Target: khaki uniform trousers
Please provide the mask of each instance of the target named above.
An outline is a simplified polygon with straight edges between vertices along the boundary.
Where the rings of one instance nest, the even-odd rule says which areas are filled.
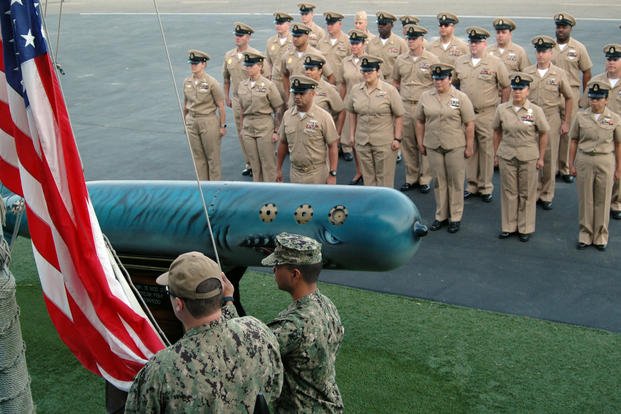
[[[560,136],[559,146],[558,165],[558,172],[562,175],[566,175],[570,174],[569,166],[568,162],[569,158],[569,138],[568,134],[563,134],[565,135]],[[573,121],[577,112],[580,96],[580,87],[572,87],[573,108],[571,108],[572,112],[570,120]],[[568,109],[564,108],[563,113]]]
[[[614,177],[613,179],[614,183],[613,184],[612,191],[611,204],[610,209],[613,211],[621,211],[621,189],[620,191],[621,184],[621,180],[614,180]]]
[[[234,119],[236,129],[238,137],[246,165],[250,164],[249,163],[249,159],[245,147],[244,149],[242,126],[242,110],[240,104],[239,98],[235,95],[231,100]]]
[[[405,182],[411,184],[419,183],[421,185],[430,185],[432,178],[432,174],[430,168],[430,163],[428,157],[421,154],[418,149],[415,132],[415,121],[416,103],[412,102],[404,102],[405,113],[403,122],[402,151],[405,169]]]
[[[190,114],[186,115],[185,121],[189,137],[192,154],[198,175],[200,180],[207,180],[216,181],[221,179],[221,141],[219,125],[219,118],[214,112],[213,114],[195,117]]]
[[[579,242],[590,244],[606,245],[608,241],[608,234],[609,216],[615,160],[613,154],[588,155],[578,150],[575,161],[577,173],[576,179],[579,202]]]
[[[397,151],[391,150],[391,143],[376,146],[369,144],[360,145],[356,142],[355,147],[359,162],[365,186],[381,186],[393,188],[394,184]]]
[[[555,179],[558,161],[561,119],[559,111],[553,111],[549,112],[544,112],[547,120],[550,126],[548,133],[548,143],[544,157],[544,166],[540,173],[538,189],[538,198],[543,201],[548,202],[552,202],[554,197],[555,189]]]
[[[340,138],[340,145],[342,153],[353,153],[354,148],[350,144],[349,134],[350,130],[349,121],[349,113],[346,111],[345,123],[344,123],[342,132]],[[335,123],[336,125],[336,120]]]
[[[509,160],[499,158],[501,189],[501,231],[511,233],[517,231],[522,234],[530,234],[535,231],[536,215],[536,203],[538,176],[536,165],[537,160],[521,161],[516,158]]]
[[[243,145],[248,156],[249,162],[253,172],[253,181],[258,182],[275,182],[276,178],[276,158],[272,138],[274,126],[272,117],[268,115],[264,116],[246,116],[243,120]]]
[[[464,207],[464,198],[463,196],[466,160],[464,157],[464,146],[449,150],[445,150],[440,147],[435,149],[431,149],[427,148],[427,156],[435,179],[434,192],[436,206],[435,219],[441,221],[448,219],[453,222],[461,221]]]
[[[466,160],[466,169],[467,191],[474,194],[479,193],[482,195],[492,194],[493,190],[493,186],[492,182],[494,167],[493,141],[492,134],[493,133],[492,126],[496,107],[489,107],[476,112],[475,125],[474,152],[473,156]]]
[[[329,172],[327,163],[321,163],[323,164],[310,166],[306,168],[298,168],[291,164],[290,173],[290,183],[309,184],[326,184]]]

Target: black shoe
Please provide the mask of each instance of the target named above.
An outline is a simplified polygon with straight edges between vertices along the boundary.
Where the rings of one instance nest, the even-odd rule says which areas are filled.
[[[611,217],[616,220],[621,220],[621,211],[619,211],[611,210]]]
[[[347,153],[343,153],[343,159],[348,162],[353,161],[354,158],[352,153],[346,152]]]
[[[581,242],[577,242],[576,247],[579,250],[583,250],[587,248],[588,246],[588,244]]]
[[[503,232],[505,231],[498,233],[498,238],[501,239],[506,239],[510,237],[510,236],[514,234],[515,233],[509,232]]]
[[[481,197],[482,201],[488,203],[492,202],[493,198],[493,196],[490,192],[490,194],[485,194],[481,195]]]
[[[465,192],[464,190],[464,200],[470,199],[471,198],[475,196],[476,194],[477,193],[472,193],[466,190]]]
[[[456,222],[449,221],[448,230],[449,233],[455,233],[459,231],[460,227],[460,221],[454,221]]]
[[[523,242],[528,242],[530,238],[530,236],[529,234],[525,234],[519,233],[518,236],[520,241]]]
[[[252,176],[252,169],[249,167],[247,167],[243,169],[241,173],[242,176]]]
[[[402,160],[402,154],[400,153],[398,153],[396,159],[396,163],[400,163]]]
[[[430,185],[426,184],[421,184],[419,188],[420,193],[424,194],[429,193],[429,192],[431,189]]]
[[[563,181],[567,183],[573,183],[575,180],[574,176],[567,174],[563,174],[562,177]]]
[[[553,208],[553,206],[551,201],[540,201],[540,203],[539,203],[542,207],[543,210],[552,210]]]
[[[349,185],[354,185],[363,184],[363,177],[361,176],[357,177],[359,178],[354,178],[350,181]]]
[[[420,184],[416,183],[411,184],[406,182],[400,187],[400,191],[408,191],[419,187],[419,185]]]
[[[448,223],[448,219],[442,221],[436,220],[435,219],[429,228],[430,231],[436,231]]]
[[[606,249],[606,245],[602,244],[596,244],[594,245],[597,250],[601,251],[605,251]]]

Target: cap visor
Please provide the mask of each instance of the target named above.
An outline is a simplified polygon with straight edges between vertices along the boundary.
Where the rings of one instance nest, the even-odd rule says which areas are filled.
[[[277,261],[275,253],[273,253],[271,254],[263,259],[262,258],[261,264],[264,266],[272,266],[276,265],[278,261]]]
[[[156,278],[156,282],[158,285],[167,286],[169,281],[169,272],[167,272],[162,274]]]

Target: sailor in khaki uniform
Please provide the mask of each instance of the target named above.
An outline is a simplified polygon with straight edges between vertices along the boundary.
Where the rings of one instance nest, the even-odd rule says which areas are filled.
[[[311,3],[297,3],[300,13],[300,19],[302,23],[309,27],[310,30],[308,40],[309,44],[313,47],[317,47],[318,43],[325,35],[325,31],[318,25],[314,21],[314,9],[317,7]]]
[[[610,86],[607,108],[621,116],[621,84],[620,80],[621,76],[621,44],[606,44],[603,49],[606,60],[606,71],[593,77],[593,80],[608,82]],[[611,217],[616,220],[621,220],[621,180],[615,180],[613,185],[611,205]],[[588,102],[586,95],[582,97]]]
[[[571,112],[562,109],[573,105],[573,93],[566,72],[551,63],[552,49],[556,43],[553,38],[543,35],[537,35],[531,41],[536,50],[536,64],[525,68],[524,72],[530,75],[533,79],[530,85],[529,100],[542,108],[550,127],[548,134],[548,144],[544,161],[544,166],[540,175],[538,193],[538,202],[544,210],[551,210],[555,191],[555,177],[557,169],[557,165],[560,136],[569,132]]]
[[[276,181],[283,182],[282,167],[285,158],[288,153],[291,163],[290,174],[291,183],[314,184],[336,184],[338,156],[338,135],[331,115],[313,102],[314,95],[318,82],[306,76],[294,76],[292,80],[291,92],[294,97],[295,105],[291,106],[285,113],[279,131],[280,141],[278,147]]]
[[[226,116],[224,102],[224,95],[220,84],[211,76],[205,73],[206,62],[210,59],[207,53],[197,50],[190,50],[188,61],[191,65],[192,75],[184,80],[184,118],[189,139],[192,153],[199,180],[221,180],[221,140],[226,132]]]
[[[398,55],[408,52],[408,48],[405,40],[392,32],[394,22],[398,19],[393,14],[383,11],[376,12],[378,31],[379,35],[368,42],[367,47],[367,54],[381,58],[383,61],[381,72],[384,80],[391,83],[391,79],[393,66]]]
[[[482,28],[474,26],[466,29],[469,40],[470,54],[458,57],[455,66],[456,76],[453,80],[454,84],[469,97],[473,105],[476,116],[475,125],[475,142],[474,155],[467,160],[466,175],[467,187],[463,197],[468,198],[479,193],[484,202],[491,202],[493,198],[493,186],[492,182],[494,165],[494,159],[492,139],[492,123],[495,111],[499,101],[506,102],[510,93],[508,73],[505,65],[500,59],[487,53],[486,48],[487,44],[486,39],[491,35],[488,31]]]
[[[341,31],[342,25],[343,15],[336,12],[330,11],[324,13],[327,29],[327,35],[320,40],[317,47],[324,56],[327,61],[334,72],[335,76],[336,84],[342,83],[339,78],[340,70],[342,60],[351,53],[351,49],[348,36]]]
[[[390,84],[380,79],[379,71],[383,59],[374,56],[366,55],[361,58],[361,69],[365,81],[355,85],[346,99],[345,106],[349,113],[350,125],[350,138],[356,149],[365,185],[393,187],[396,163],[396,154],[400,147],[402,137],[404,109],[398,91]]]
[[[289,101],[290,77],[297,75],[304,75],[303,57],[305,53],[314,53],[325,57],[319,50],[313,47],[308,43],[310,27],[302,23],[294,22],[291,26],[291,31],[293,38],[293,42],[294,48],[290,49],[283,55],[281,63],[281,72],[283,76],[283,86],[286,98],[285,102]],[[330,65],[326,64],[323,68],[323,73],[329,83],[336,84],[334,72]]]
[[[580,95],[580,89],[586,90],[586,86],[591,77],[591,73],[592,63],[588,52],[585,46],[580,42],[571,37],[571,32],[576,23],[575,18],[567,13],[557,13],[554,18],[556,28],[555,32],[557,45],[553,49],[552,63],[566,71],[574,94],[572,104],[572,117],[577,112]],[[568,158],[569,144],[567,134],[562,134],[560,138],[559,150],[558,169],[564,181],[571,184],[575,178],[569,173]]]
[[[432,73],[434,88],[422,93],[416,111],[416,132],[419,151],[428,157],[435,181],[434,192],[436,205],[435,218],[430,228],[431,232],[438,230],[448,222],[448,233],[456,233],[460,228],[464,206],[464,197],[465,159],[473,155],[474,125],[475,114],[471,103],[467,95],[453,87],[451,81],[453,66],[445,64],[433,64],[430,69]]]
[[[361,58],[364,54],[366,40],[367,36],[365,32],[357,29],[353,29],[348,33],[352,54],[344,58],[342,62],[341,69],[340,78],[342,82],[339,86],[339,93],[345,100],[354,85],[364,81],[362,73],[360,69]],[[343,159],[348,162],[354,160],[356,167],[356,172],[349,184],[356,185],[362,183],[362,174],[360,170],[359,162],[355,154],[355,149],[349,145],[350,139],[349,117],[346,115],[340,140]]]
[[[454,36],[454,32],[455,26],[459,21],[458,17],[454,14],[449,12],[442,12],[437,15],[439,26],[439,38],[432,41],[428,48],[429,51],[437,56],[440,60],[440,62],[455,65],[455,62],[458,57],[468,54],[469,51],[468,46],[464,41]]]
[[[494,152],[500,169],[501,191],[501,231],[498,237],[503,240],[517,232],[520,241],[527,242],[535,230],[538,171],[543,167],[549,127],[542,109],[528,100],[529,85],[533,80],[530,75],[520,72],[514,72],[511,76],[512,100],[498,105],[493,123],[494,135]]]
[[[245,52],[244,57],[244,65],[249,77],[242,81],[238,91],[242,116],[243,141],[253,172],[253,181],[273,182],[276,178],[276,161],[274,153],[274,144],[278,139],[277,133],[280,123],[282,112],[283,101],[275,85],[269,80],[261,75],[262,66],[265,56],[258,52]]]
[[[403,35],[407,42],[407,30],[406,26],[411,25],[419,25],[421,19],[416,16],[410,15],[405,15],[400,17],[399,18],[399,19],[402,25],[402,29]],[[427,39],[423,38],[423,47],[428,48],[428,44]]]
[[[607,101],[610,91],[610,85],[606,82],[599,80],[591,80],[587,86],[590,108],[578,112],[573,122],[569,133],[570,141],[569,163],[572,174],[576,175],[579,204],[579,236],[577,246],[579,250],[583,249],[592,244],[599,250],[605,250],[608,242],[608,234],[609,214],[613,180],[621,180],[621,117],[607,108]]]
[[[241,113],[237,92],[240,82],[247,77],[246,73],[243,68],[244,52],[258,52],[257,50],[249,46],[250,36],[254,33],[254,29],[248,25],[238,22],[234,24],[234,31],[236,47],[225,53],[222,71],[224,83],[224,93],[227,106],[233,108],[234,119],[237,133],[245,160],[245,167],[241,174],[247,176],[252,174],[247,154],[245,152],[242,140],[241,121]]]
[[[428,158],[419,152],[415,132],[415,118],[416,106],[422,93],[433,88],[433,82],[431,76],[431,65],[440,61],[437,57],[424,49],[423,42],[427,29],[421,26],[411,24],[405,26],[409,52],[399,56],[395,62],[392,75],[393,85],[400,91],[405,111],[403,133],[402,149],[405,167],[405,183],[400,187],[401,191],[407,191],[417,187],[422,194],[430,191],[430,185],[432,178]]]
[[[286,51],[293,48],[292,39],[289,29],[290,23],[293,19],[289,14],[282,12],[274,12],[274,22],[276,30],[276,34],[272,36],[267,40],[266,49],[266,62],[270,69],[270,79],[276,85],[284,101],[285,93],[283,87],[281,68],[281,59]]]
[[[493,24],[496,34],[496,43],[488,48],[488,53],[500,58],[505,64],[509,72],[517,71],[521,71],[528,66],[530,66],[530,62],[527,54],[522,46],[513,43],[512,38],[512,33],[516,28],[516,24],[512,19],[501,17],[494,19]]]
[[[369,40],[377,36],[368,30],[368,16],[366,11],[362,10],[357,12],[354,17],[354,28],[361,31],[365,34],[367,39]]]

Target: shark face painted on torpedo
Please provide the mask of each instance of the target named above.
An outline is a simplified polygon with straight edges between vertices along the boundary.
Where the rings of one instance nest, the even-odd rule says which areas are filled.
[[[421,237],[426,234],[419,211],[409,198],[394,189],[345,186],[280,184],[236,182],[203,182],[201,186],[219,256],[223,266],[259,266],[262,259],[274,245],[274,236],[283,231],[302,234],[315,238],[322,243],[325,267],[339,269],[379,271],[392,269],[407,263],[417,250]],[[174,257],[186,251],[197,250],[214,257],[212,244],[200,194],[194,181],[101,181],[87,183],[93,205],[102,229],[118,253],[124,255]]]

